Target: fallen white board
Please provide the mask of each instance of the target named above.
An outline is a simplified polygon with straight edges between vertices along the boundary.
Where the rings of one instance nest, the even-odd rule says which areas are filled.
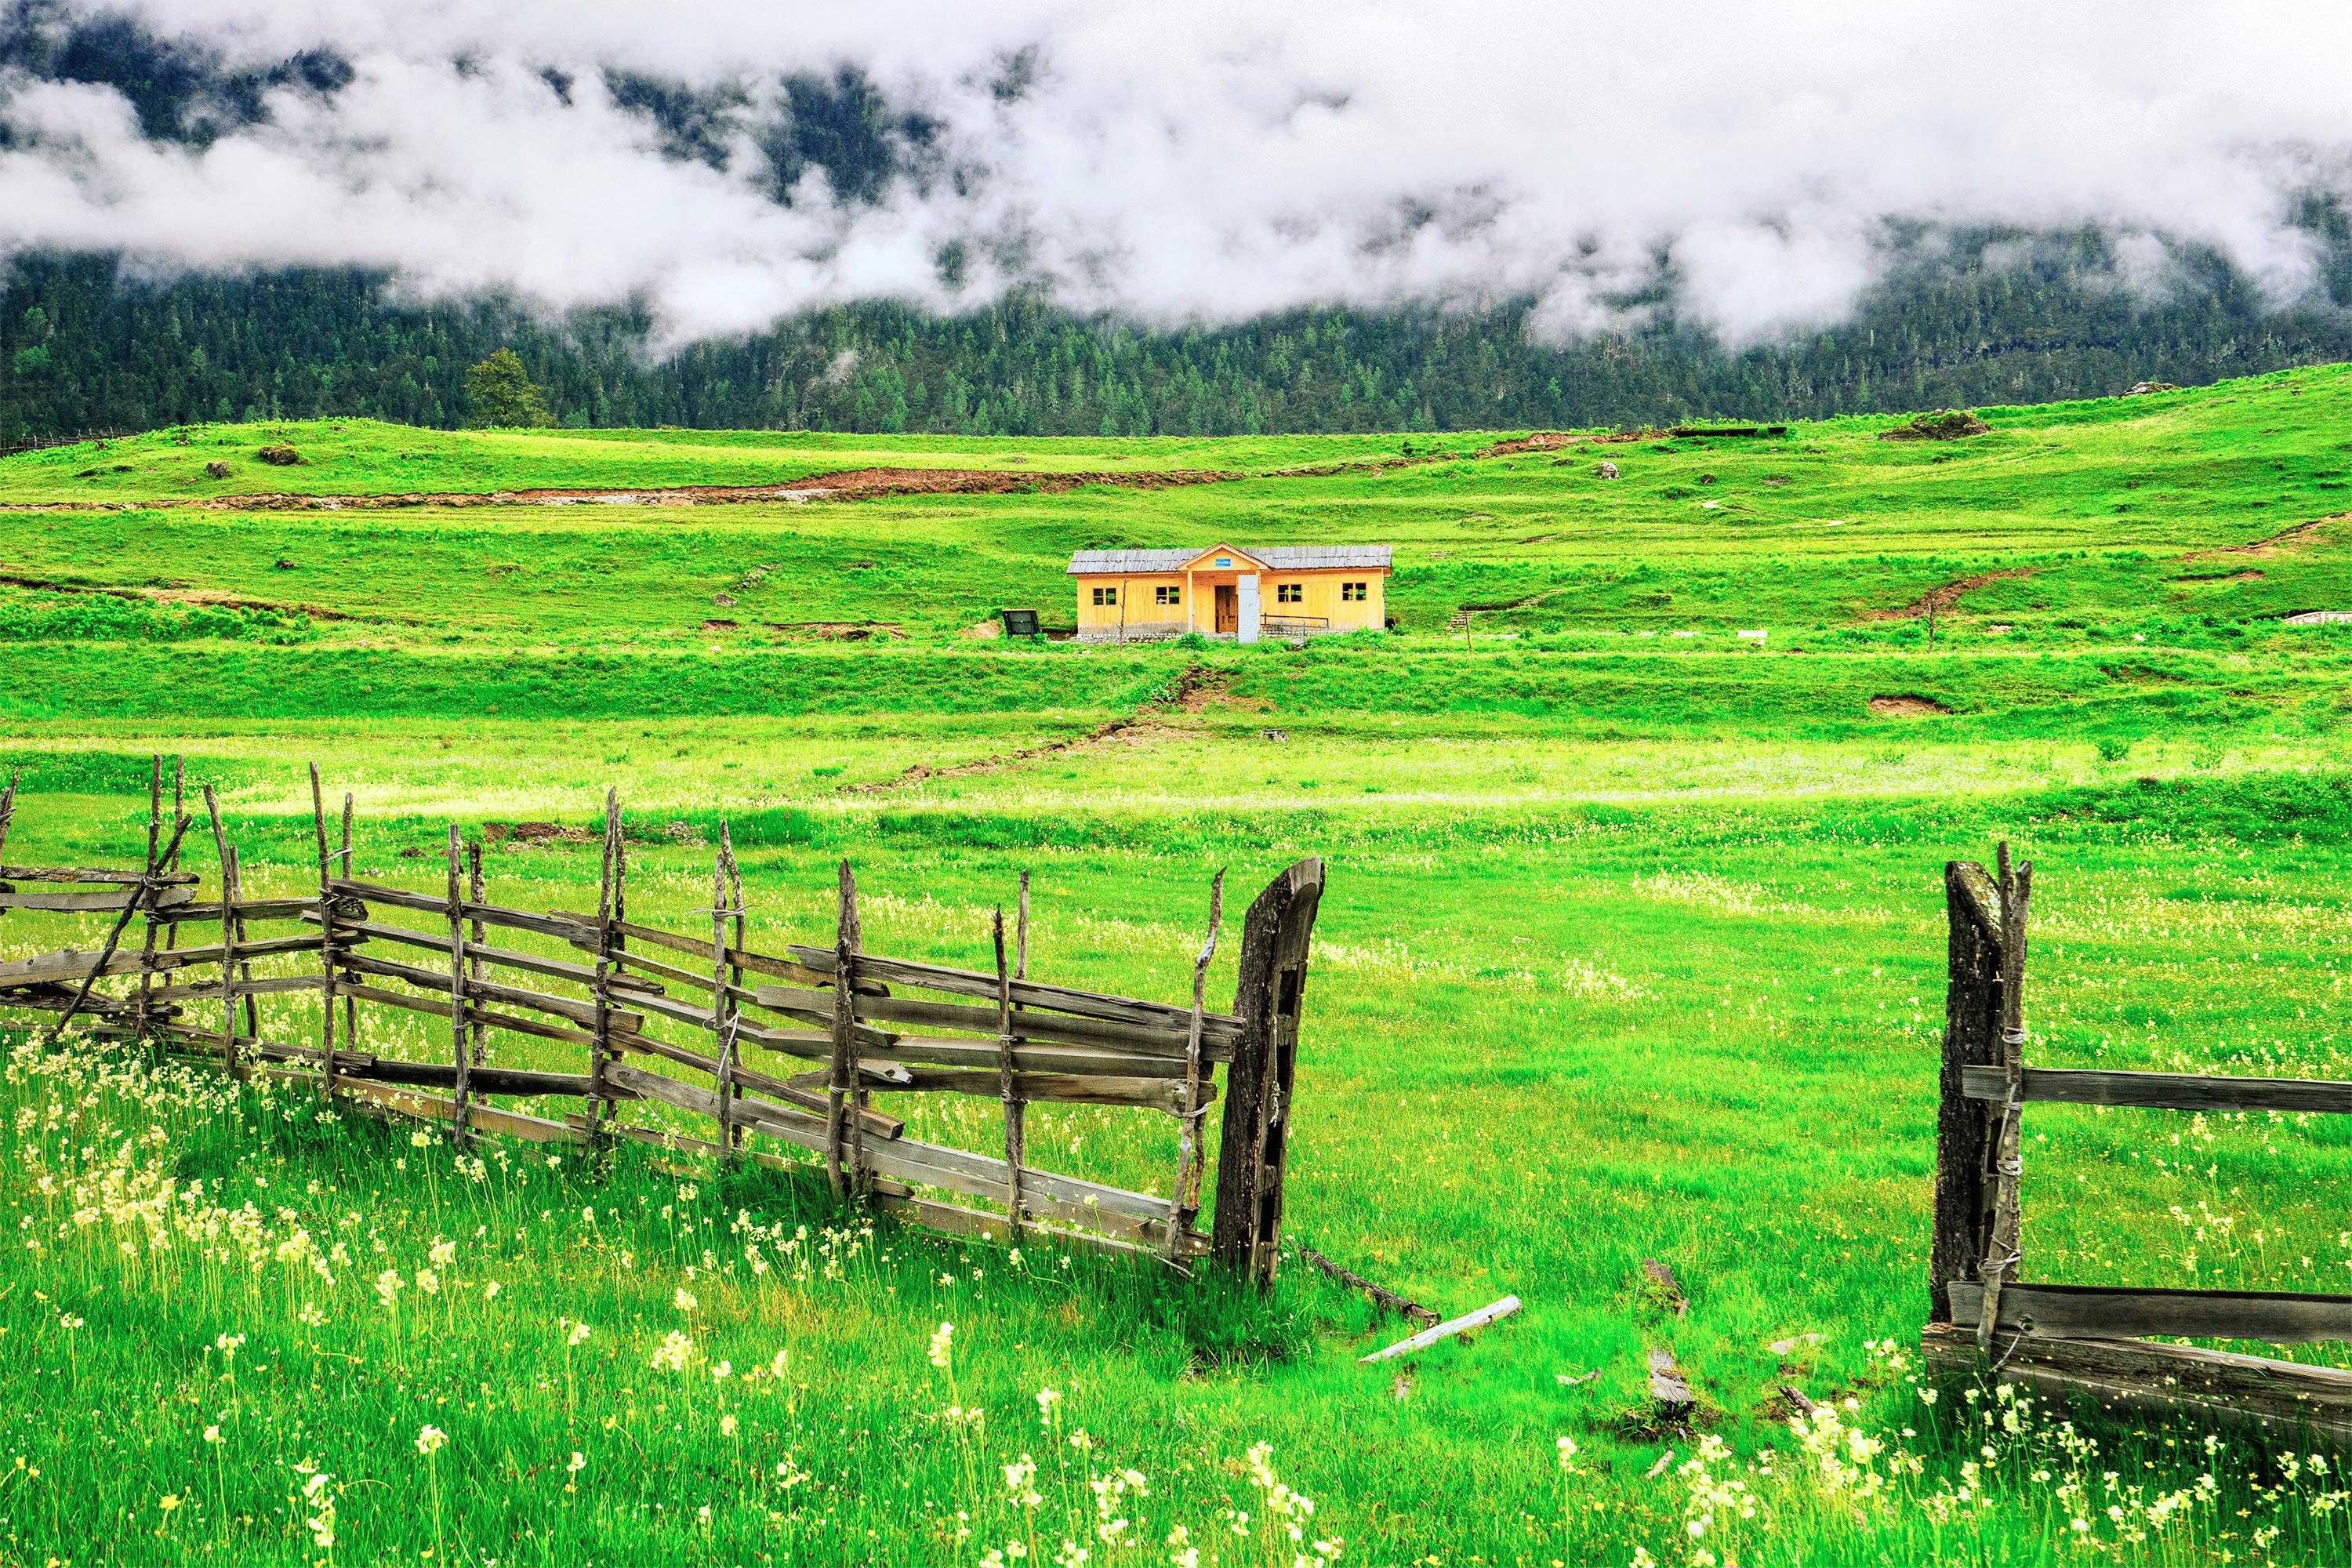
[[[1487,1324],[1518,1310],[1522,1303],[1516,1295],[1510,1295],[1475,1311],[1439,1324],[1360,1359],[1360,1363],[1377,1362],[1420,1350],[1436,1342]]]

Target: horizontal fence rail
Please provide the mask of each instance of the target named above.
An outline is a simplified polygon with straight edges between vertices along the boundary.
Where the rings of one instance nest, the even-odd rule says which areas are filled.
[[[345,795],[336,848],[317,769],[312,768],[317,891],[302,897],[248,897],[213,791],[203,801],[222,869],[216,896],[176,863],[191,818],[183,775],[175,771],[167,816],[160,758],[151,776],[148,861],[138,869],[0,867],[0,908],[112,917],[106,942],[0,963],[0,1005],[53,1015],[51,1037],[76,1016],[99,1035],[145,1040],[241,1078],[262,1074],[446,1126],[461,1142],[488,1132],[555,1144],[627,1140],[826,1174],[840,1189],[956,1235],[1039,1226],[1075,1240],[1177,1260],[1216,1255],[1265,1283],[1273,1277],[1297,1021],[1323,867],[1308,858],[1277,877],[1245,916],[1234,1008],[1209,1011],[1201,993],[1223,911],[1219,874],[1190,1006],[1046,984],[1030,977],[1027,876],[1011,951],[998,913],[994,974],[866,952],[850,866],[840,866],[839,941],[772,954],[748,949],[740,876],[721,825],[708,936],[683,934],[628,918],[628,852],[616,791],[608,796],[596,910],[523,910],[489,900],[479,852],[450,827],[438,890],[390,886],[352,876],[352,800]],[[1171,1117],[1179,1136],[1168,1195],[1135,1192],[1036,1167],[1025,1156],[1025,1108],[1034,1102],[1127,1108]],[[1003,1110],[1003,1157],[911,1139],[887,1098],[922,1092],[998,1100]],[[449,1048],[436,1061],[369,1048],[370,1020],[399,1015],[439,1021]],[[512,1037],[578,1049],[578,1070],[490,1060],[487,1041]],[[1203,1117],[1223,1101],[1214,1228],[1201,1231]],[[257,998],[319,994],[315,1040],[289,1038]],[[711,1121],[708,1140],[623,1115],[633,1105]],[[580,1112],[544,1116],[538,1101],[578,1100]],[[14,782],[0,798],[0,843],[15,804]]]

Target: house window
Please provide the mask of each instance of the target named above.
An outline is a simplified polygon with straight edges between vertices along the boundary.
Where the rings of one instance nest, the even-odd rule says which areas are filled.
[[[1218,567],[1229,567],[1234,564],[1233,558],[1229,556],[1217,556],[1214,561],[1213,564]]]
[[[1114,586],[1097,586],[1092,591],[1092,604],[1097,606],[1112,606],[1118,605],[1118,589]]]
[[[1368,584],[1361,582],[1341,584],[1340,598],[1344,602],[1362,602],[1368,600]]]
[[[1281,604],[1297,604],[1303,603],[1303,584],[1297,583],[1284,583],[1276,585],[1276,603]]]
[[[1157,605],[1164,606],[1176,606],[1181,604],[1181,585],[1160,585],[1155,588],[1155,601]]]

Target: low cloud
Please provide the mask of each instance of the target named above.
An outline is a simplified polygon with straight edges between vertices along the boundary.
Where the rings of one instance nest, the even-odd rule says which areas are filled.
[[[1301,304],[1463,304],[1536,299],[1535,329],[1563,340],[1628,325],[1661,297],[1735,344],[1776,339],[1839,320],[1885,272],[1900,235],[1950,226],[2110,232],[2119,288],[2169,289],[2179,246],[2216,248],[2281,305],[2315,288],[2317,257],[2296,205],[2352,187],[2352,101],[2336,79],[2352,45],[2352,11],[2292,0],[2217,22],[2210,5],[2156,0],[2060,7],[1990,3],[1966,12],[1822,5],[1681,7],[1669,22],[1636,23],[1622,8],[1496,4],[1088,4],[1016,0],[979,7],[881,2],[824,9],[730,0],[650,12],[637,1],[48,0],[0,31],[0,250],[108,249],[159,268],[349,265],[384,268],[416,297],[502,291],[548,309],[640,302],[670,343],[752,331],[812,306],[881,297],[952,311],[1023,284],[1156,325],[1226,321]]]

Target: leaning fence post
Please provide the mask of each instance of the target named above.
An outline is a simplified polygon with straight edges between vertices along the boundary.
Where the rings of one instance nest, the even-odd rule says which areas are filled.
[[[1263,1285],[1272,1283],[1278,1259],[1283,1178],[1300,1008],[1316,913],[1324,883],[1323,862],[1310,856],[1277,876],[1252,904],[1244,919],[1234,1012],[1242,1021],[1233,1055],[1223,1121],[1212,1253]]]
[[[461,1146],[467,1140],[469,1109],[469,1044],[468,931],[460,880],[462,850],[459,829],[454,821],[448,825],[446,841],[446,911],[450,945],[450,978],[449,986],[454,1076],[452,1141]]]
[[[1986,1176],[1992,1137],[1992,1111],[1986,1102],[1969,1099],[1964,1090],[1965,1068],[1995,1062],[2001,1016],[2001,940],[1997,888],[1980,865],[1969,861],[1947,862],[1945,877],[1948,933],[1946,1018],[1943,1034],[1929,1277],[1931,1321],[1952,1321],[1951,1284],[1971,1279],[1985,1253]]]
[[[852,1184],[863,1185],[863,1144],[855,1139],[856,1119],[849,1114],[858,1065],[856,1048],[855,994],[856,957],[860,936],[855,876],[846,858],[839,866],[839,908],[836,938],[833,1031],[826,1128],[826,1165],[829,1184],[835,1197],[843,1196]]]
[[[1179,1156],[1166,1221],[1165,1257],[1174,1259],[1187,1209],[1196,1209],[1202,1168],[1200,1157],[1200,1125],[1206,1108],[1200,1100],[1205,984],[1221,925],[1223,872],[1221,868],[1213,879],[1208,933],[1195,961],[1183,1093],[1179,1107]]]

